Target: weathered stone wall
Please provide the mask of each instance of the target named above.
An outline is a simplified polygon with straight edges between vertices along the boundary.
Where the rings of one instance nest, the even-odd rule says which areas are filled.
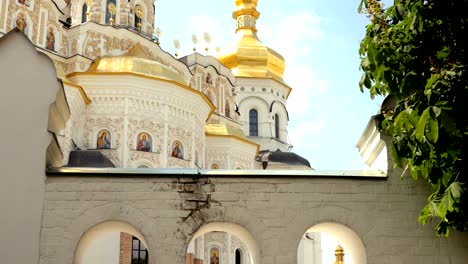
[[[436,237],[432,225],[422,226],[416,221],[429,191],[410,180],[400,180],[398,171],[391,170],[387,179],[346,178],[313,176],[303,177],[286,176],[282,177],[257,176],[253,177],[222,176],[193,179],[187,176],[113,177],[67,177],[59,176],[49,177],[47,181],[44,218],[41,242],[41,263],[72,263],[74,250],[83,234],[94,225],[107,220],[119,220],[127,222],[140,230],[147,241],[151,263],[184,263],[186,249],[193,233],[200,227],[209,222],[230,222],[239,224],[248,230],[257,241],[260,251],[260,264],[296,263],[297,248],[303,233],[313,225],[324,222],[338,222],[353,229],[365,245],[368,263],[438,263],[465,263],[468,258],[468,235],[452,232],[449,239]]]

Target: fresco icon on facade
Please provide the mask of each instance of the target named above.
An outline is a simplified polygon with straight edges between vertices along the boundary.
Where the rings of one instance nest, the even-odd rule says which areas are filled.
[[[210,264],[219,264],[219,253],[218,249],[214,248],[212,250],[211,248],[210,259]]]
[[[207,83],[211,85],[212,83],[212,79],[210,74],[208,73],[207,73],[206,77],[206,81],[205,79],[206,83]]]
[[[18,29],[22,32],[26,34],[27,34],[27,25],[28,27],[26,20],[26,16],[22,13],[18,13],[15,24]]]
[[[29,8],[30,4],[30,0],[18,0],[18,4],[28,6]]]
[[[109,131],[107,130],[102,130],[98,132],[97,145],[97,149],[110,149],[111,145],[111,135]]]
[[[52,28],[49,28],[47,32],[46,43],[46,48],[53,51],[55,50],[55,37],[54,32]]]
[[[183,147],[183,145],[178,141],[174,141],[172,145],[171,152],[171,156],[174,157],[181,159],[183,159],[184,152]]]
[[[148,133],[144,132],[143,132],[139,134],[137,138],[137,150],[140,151],[151,152],[151,146],[152,141],[151,137]]]

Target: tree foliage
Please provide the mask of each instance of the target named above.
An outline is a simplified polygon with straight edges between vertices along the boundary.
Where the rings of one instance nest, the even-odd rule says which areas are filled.
[[[432,192],[420,214],[419,221],[424,224],[431,219],[437,220],[436,233],[448,236],[450,228],[455,228],[461,231],[468,231],[467,153],[468,139],[468,55],[466,51],[468,47],[468,0],[394,0],[392,5],[385,8],[379,0],[361,0],[359,11],[365,13],[370,20],[360,48],[362,75],[360,83],[361,92],[367,87],[372,98],[378,95],[389,95],[397,104],[393,107],[381,109],[381,129],[392,138],[391,150],[397,165],[409,170],[413,179],[422,179],[430,185]]]

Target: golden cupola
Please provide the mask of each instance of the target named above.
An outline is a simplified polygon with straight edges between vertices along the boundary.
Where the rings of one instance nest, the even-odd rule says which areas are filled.
[[[259,0],[235,0],[236,8],[232,15],[237,24],[236,31],[237,41],[226,53],[218,57],[218,58],[224,65],[232,70],[237,77],[272,78],[283,82],[283,76],[285,64],[284,58],[278,53],[261,42],[256,35],[256,20],[259,18],[260,14],[256,9]]]

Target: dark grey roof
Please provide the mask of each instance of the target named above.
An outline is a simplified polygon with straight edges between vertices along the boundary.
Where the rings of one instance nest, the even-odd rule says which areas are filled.
[[[279,150],[271,152],[269,151],[262,152],[257,156],[256,160],[260,162],[277,162],[292,165],[299,165],[306,166],[310,168],[311,168],[309,161],[295,153],[291,152],[283,152]]]
[[[280,162],[288,164],[297,165],[303,165],[309,167],[311,167],[309,161],[295,153],[291,152],[274,151],[270,153],[269,157],[269,161],[276,162]]]
[[[114,168],[115,166],[110,160],[99,151],[81,150],[75,150],[70,153],[69,160],[67,167],[84,167],[105,168]]]

